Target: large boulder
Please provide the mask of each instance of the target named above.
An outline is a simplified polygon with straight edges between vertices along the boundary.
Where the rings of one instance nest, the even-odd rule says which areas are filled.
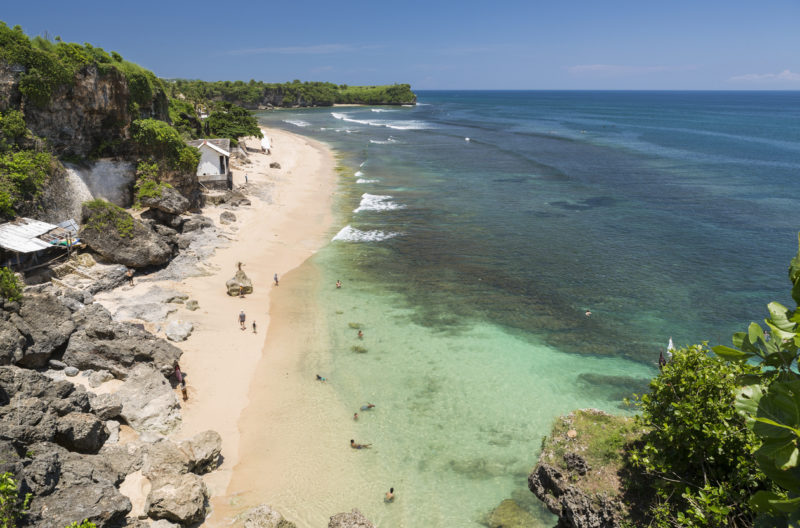
[[[182,354],[181,350],[162,339],[157,338],[142,328],[126,323],[114,322],[107,310],[98,304],[92,304],[72,315],[79,329],[71,335],[62,359],[65,364],[81,369],[107,370],[120,379],[126,379],[133,364],[147,363],[160,370],[164,376],[168,376],[173,372],[174,366]]]
[[[19,311],[19,315],[11,313],[10,320],[25,339],[26,345],[21,357],[14,362],[18,365],[29,368],[37,368],[46,366],[51,355],[65,344],[76,327],[71,319],[71,311],[67,308],[54,296],[47,294],[30,294],[25,296]],[[8,349],[20,342],[7,327],[9,342],[3,348]]]
[[[247,276],[243,270],[238,269],[234,277],[226,282],[227,293],[231,296],[238,296],[240,293],[249,294],[253,292],[253,287],[252,280]]]
[[[340,513],[330,517],[328,528],[375,528],[375,525],[365,518],[361,512],[357,509],[353,509],[350,513]]]
[[[152,481],[157,481],[163,479],[168,480],[184,473],[189,472],[192,462],[186,452],[173,442],[165,439],[148,446],[147,453],[144,458],[142,469],[142,474]]]
[[[537,520],[528,512],[512,499],[506,499],[486,517],[484,524],[490,528],[528,528],[532,526],[537,526]]]
[[[84,205],[84,223],[79,237],[94,251],[109,261],[135,268],[162,265],[168,262],[172,256],[172,249],[160,235],[119,207],[101,200],[96,200]]]
[[[244,528],[296,528],[295,524],[287,520],[278,512],[274,510],[268,505],[262,504],[243,513],[240,517],[243,524]]]
[[[161,186],[159,190],[158,196],[144,196],[140,197],[140,201],[143,206],[158,210],[171,215],[179,215],[187,211],[190,207],[190,201],[172,187]]]
[[[176,396],[168,381],[160,372],[148,365],[141,364],[136,366],[123,385],[116,393],[122,403],[122,410],[121,415],[131,427],[140,432],[146,431],[167,434],[180,423],[180,407]]]
[[[185,341],[193,331],[193,325],[191,322],[179,320],[174,320],[167,324],[165,330],[165,334],[168,339],[176,342]]]
[[[72,412],[58,419],[55,442],[72,451],[83,453],[97,453],[109,436],[109,432],[104,422],[91,413]]]
[[[191,216],[182,224],[182,233],[187,233],[204,229],[209,228],[214,226],[213,220],[203,215],[196,214]]]
[[[26,344],[26,339],[19,331],[17,327],[13,323],[0,318],[0,365],[7,365],[23,358],[23,354]]]
[[[183,217],[178,214],[172,214],[156,209],[148,209],[141,214],[141,218],[154,221],[158,224],[169,227],[176,230],[180,230],[182,227],[185,220]]]
[[[178,476],[173,476],[153,482],[151,490],[146,499],[145,510],[152,519],[164,519],[184,525],[188,525],[202,521],[205,517],[208,494],[206,487],[201,477],[192,473],[188,473]]]
[[[222,439],[219,433],[213,430],[208,430],[197,434],[190,439],[180,443],[179,447],[186,455],[189,461],[189,470],[197,474],[203,474],[212,471],[218,467],[222,444]]]

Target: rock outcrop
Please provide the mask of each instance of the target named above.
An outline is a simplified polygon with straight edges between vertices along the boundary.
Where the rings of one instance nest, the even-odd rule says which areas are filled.
[[[176,396],[169,383],[163,375],[149,365],[137,363],[123,385],[116,393],[122,404],[122,410],[120,414],[130,426],[141,432],[146,431],[167,434],[180,423],[180,407]]]
[[[143,197],[140,200],[142,205],[172,215],[179,215],[187,211],[190,206],[189,200],[176,190],[173,187],[161,187],[159,196]]]
[[[537,526],[538,522],[535,518],[515,501],[511,499],[506,499],[486,517],[485,524],[490,528],[527,528]]]
[[[295,524],[287,520],[278,512],[274,510],[268,505],[260,505],[247,511],[240,516],[241,521],[244,528],[296,528]]]
[[[122,232],[113,226],[107,226],[103,228],[92,228],[91,215],[87,220],[87,224],[81,229],[80,237],[87,245],[91,249],[108,261],[134,268],[163,265],[173,257],[173,250],[161,236],[140,221],[130,218],[131,226],[129,232]]]
[[[249,294],[253,292],[252,280],[247,276],[243,270],[240,269],[235,273],[234,277],[226,282],[227,295],[232,296],[237,296],[241,294]]]
[[[82,370],[107,370],[117,378],[125,379],[134,365],[145,363],[160,371],[165,376],[169,376],[182,353],[179,349],[165,341],[157,338],[148,332],[134,325],[113,321],[108,311],[99,304],[93,304],[73,314],[72,318],[78,328],[70,338],[62,359],[64,363]]]

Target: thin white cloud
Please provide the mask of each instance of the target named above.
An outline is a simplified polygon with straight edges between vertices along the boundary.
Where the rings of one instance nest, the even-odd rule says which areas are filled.
[[[774,73],[758,74],[754,73],[735,76],[728,79],[729,82],[743,82],[762,83],[785,82],[800,82],[800,73],[795,73],[787,69],[776,74]]]
[[[221,53],[223,55],[245,55],[268,54],[286,54],[291,55],[302,54],[313,55],[324,54],[347,53],[356,51],[361,48],[348,44],[319,44],[321,45],[273,47],[250,48],[226,51]]]
[[[693,66],[636,66],[605,64],[586,64],[566,67],[566,70],[572,74],[577,75],[630,75],[680,71],[691,70],[696,68]]]

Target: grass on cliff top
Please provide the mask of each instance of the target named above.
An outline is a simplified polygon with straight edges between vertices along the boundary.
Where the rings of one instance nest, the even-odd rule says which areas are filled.
[[[587,409],[575,411],[557,419],[550,435],[543,440],[541,461],[557,468],[569,475],[571,480],[584,491],[591,494],[600,494],[612,497],[620,495],[623,491],[620,476],[624,469],[626,447],[639,439],[643,432],[641,428],[636,426],[632,417],[610,415],[596,410]],[[569,471],[564,456],[568,453],[577,453],[587,462],[591,469],[584,476]],[[573,439],[568,435],[571,430],[577,433]]]
[[[91,212],[83,228],[102,232],[112,227],[120,238],[133,238],[134,224],[132,216],[120,207],[101,199],[96,199],[83,204]]]

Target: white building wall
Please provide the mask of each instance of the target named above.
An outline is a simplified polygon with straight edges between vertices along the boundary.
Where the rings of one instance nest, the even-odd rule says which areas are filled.
[[[225,174],[220,172],[220,161],[219,163],[220,154],[213,149],[204,145],[200,147],[201,158],[198,165],[197,174],[198,176],[207,175],[216,175]]]

